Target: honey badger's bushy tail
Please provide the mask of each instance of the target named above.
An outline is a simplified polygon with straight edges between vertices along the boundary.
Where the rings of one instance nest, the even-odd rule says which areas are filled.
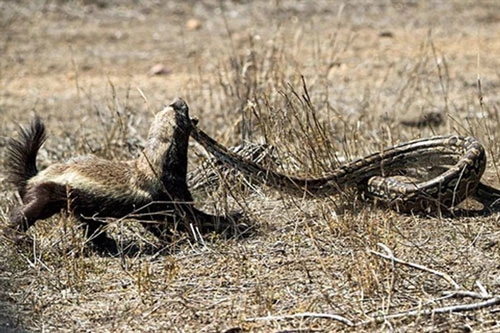
[[[23,198],[28,179],[34,177],[38,172],[36,164],[36,157],[40,148],[46,139],[45,125],[37,115],[33,120],[28,128],[20,127],[19,138],[15,139],[11,137],[7,149],[6,166],[7,180],[15,186]]]

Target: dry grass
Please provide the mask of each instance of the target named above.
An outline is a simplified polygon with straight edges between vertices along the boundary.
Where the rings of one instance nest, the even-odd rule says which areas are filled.
[[[297,175],[318,177],[341,163],[403,141],[438,134],[458,133],[477,136],[487,149],[489,161],[484,180],[500,187],[499,100],[500,7],[495,1],[470,2],[339,3],[214,1],[164,4],[148,1],[132,3],[91,1],[38,1],[0,4],[0,135],[0,146],[4,146],[19,122],[27,124],[35,110],[45,119],[50,136],[39,157],[40,165],[91,152],[109,158],[132,158],[141,150],[153,112],[176,96],[184,96],[201,127],[229,146],[246,140],[275,146],[281,171]],[[487,216],[430,217],[401,215],[375,206],[349,194],[308,201],[262,187],[250,189],[223,183],[213,192],[201,189],[195,193],[200,207],[210,211],[243,210],[258,228],[246,239],[226,239],[210,234],[199,244],[182,239],[163,248],[132,221],[111,221],[110,230],[124,244],[135,243],[140,250],[113,258],[86,252],[79,225],[62,215],[40,222],[28,232],[35,240],[33,249],[18,249],[0,235],[0,330],[56,331],[289,332],[365,331],[500,331],[500,304],[459,312],[431,313],[437,308],[482,302],[500,296],[500,222],[498,214]],[[431,111],[443,113],[444,125],[409,129],[398,122]],[[10,188],[1,182],[0,223],[5,224],[18,199]],[[432,272],[387,260],[372,251],[386,253],[385,245],[398,258],[448,275],[446,279]],[[204,159],[202,150],[193,142],[190,151],[190,167],[193,171]],[[168,75],[148,76],[148,69],[160,62],[170,71]],[[185,25],[189,18],[198,19],[202,28],[191,30]],[[326,315],[340,315],[356,326],[352,327]],[[474,294],[450,293],[457,286]]]

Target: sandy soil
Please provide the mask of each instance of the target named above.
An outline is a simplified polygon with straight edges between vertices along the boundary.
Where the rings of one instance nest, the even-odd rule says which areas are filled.
[[[321,175],[339,163],[414,138],[453,133],[476,136],[486,147],[489,160],[484,180],[500,188],[500,94],[500,3],[496,1],[267,1],[34,1],[0,1],[0,159],[3,164],[8,138],[17,134],[17,124],[27,124],[36,112],[45,120],[50,136],[39,156],[40,166],[90,152],[109,158],[131,158],[138,155],[154,112],[177,96],[184,96],[201,127],[227,145],[239,144],[243,138],[275,145],[282,160],[281,170],[298,175]],[[76,224],[59,215],[41,223],[29,233],[36,238],[34,250],[18,249],[0,235],[0,330],[63,332],[69,331],[116,332],[145,331],[202,332],[449,331],[500,331],[500,304],[477,309],[429,315],[431,310],[500,298],[500,221],[498,213],[480,217],[466,213],[456,217],[402,215],[343,195],[311,200],[296,198],[266,188],[222,190],[196,194],[200,207],[209,210],[225,208],[243,210],[258,226],[254,236],[243,239],[207,238],[204,246],[185,240],[153,255],[142,253],[134,256],[108,257],[80,254],[83,243]],[[17,198],[0,170],[0,222],[5,225]],[[380,242],[392,250],[396,257],[448,274],[446,278],[424,270],[389,262],[367,250],[381,251]],[[445,123],[418,128],[401,126],[400,120],[417,118],[430,111],[441,113]],[[193,142],[190,151],[190,171],[201,165],[203,150]],[[330,317],[320,318],[319,313],[346,317],[355,328]],[[474,294],[446,294],[457,286]],[[312,113],[320,125],[308,127]],[[309,93],[312,109],[300,97]]]

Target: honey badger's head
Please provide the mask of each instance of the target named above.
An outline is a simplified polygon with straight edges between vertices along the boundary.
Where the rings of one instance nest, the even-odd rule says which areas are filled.
[[[170,108],[174,111],[177,125],[181,128],[188,130],[188,134],[191,132],[193,124],[189,116],[189,108],[185,101],[181,98],[178,97],[166,108]]]
[[[189,110],[188,106],[184,100],[180,98],[176,98],[172,103],[166,106],[162,110],[157,113],[149,131],[149,138],[154,138],[163,141],[170,141],[174,132],[179,131],[186,135],[187,138],[191,131],[193,125],[189,117]]]
[[[172,109],[178,115],[183,117],[187,119],[189,119],[189,110],[188,106],[185,101],[181,98],[177,97],[171,104],[166,107]]]

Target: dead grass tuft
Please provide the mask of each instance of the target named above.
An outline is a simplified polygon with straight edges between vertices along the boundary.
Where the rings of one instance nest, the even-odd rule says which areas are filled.
[[[0,3],[0,49],[4,55],[0,67],[0,148],[16,133],[16,122],[28,123],[34,111],[45,119],[50,136],[39,157],[41,167],[80,154],[94,153],[107,158],[129,159],[141,150],[153,112],[177,95],[185,97],[201,127],[227,146],[255,143],[273,146],[271,165],[281,172],[301,176],[320,176],[345,162],[403,141],[432,135],[454,133],[474,135],[486,146],[489,162],[484,180],[498,187],[500,182],[498,133],[500,101],[495,93],[500,85],[497,59],[499,22],[491,13],[500,10],[493,2],[469,4],[443,2],[416,4],[317,3],[313,5],[292,1],[264,2],[134,3],[113,2],[102,6],[101,1]],[[202,165],[207,174],[220,180],[195,190],[198,207],[211,212],[243,211],[256,227],[248,238],[230,239],[210,234],[195,244],[182,235],[170,244],[162,244],[132,220],[110,220],[109,229],[123,249],[118,257],[100,257],[88,247],[77,222],[62,214],[41,222],[29,231],[33,247],[17,247],[0,233],[0,329],[62,331],[297,332],[334,331],[494,331],[499,329],[500,261],[500,221],[498,215],[480,216],[466,213],[454,217],[401,215],[364,201],[356,192],[306,200],[256,185],[236,173],[223,173],[207,161],[206,154],[193,142],[190,151],[190,171]],[[0,226],[6,226],[10,212],[19,201],[0,175]],[[418,127],[402,126],[400,121],[438,111],[444,123]],[[147,75],[153,64],[163,64],[170,72],[160,76]],[[191,17],[203,23],[199,29],[189,30],[185,24]],[[0,161],[4,161],[5,149],[0,149]]]

